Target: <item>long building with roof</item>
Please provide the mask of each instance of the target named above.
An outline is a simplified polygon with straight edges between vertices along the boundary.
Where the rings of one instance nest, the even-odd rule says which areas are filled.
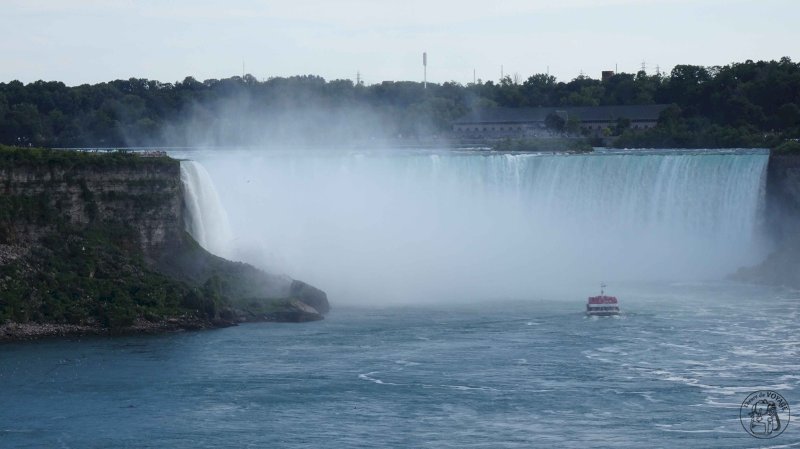
[[[551,113],[559,116],[566,122],[575,118],[584,134],[603,136],[605,130],[616,127],[620,119],[630,120],[630,130],[644,130],[656,126],[660,113],[669,106],[661,104],[647,105],[602,106],[590,107],[561,107],[489,108],[476,110],[453,122],[452,127],[454,133],[466,137],[516,137],[521,136],[532,137],[553,135],[544,122]]]

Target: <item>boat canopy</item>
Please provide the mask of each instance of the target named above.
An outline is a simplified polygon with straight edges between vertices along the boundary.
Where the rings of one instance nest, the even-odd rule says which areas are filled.
[[[607,296],[604,295],[600,296],[588,297],[588,304],[617,304],[618,302],[617,298],[613,296]]]

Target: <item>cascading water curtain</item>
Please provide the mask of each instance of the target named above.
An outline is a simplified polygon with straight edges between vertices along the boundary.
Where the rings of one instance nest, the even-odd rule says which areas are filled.
[[[524,297],[547,286],[555,288],[583,283],[593,288],[598,281],[718,280],[741,266],[758,263],[766,250],[759,236],[764,177],[768,157],[766,153],[709,154],[703,153],[556,155],[429,151],[249,151],[197,155],[210,169],[232,221],[237,258],[322,285],[334,296],[369,297],[379,293],[383,301],[406,298]]]
[[[184,185],[185,201],[187,212],[187,218],[186,222],[187,230],[203,248],[214,254],[225,257],[230,256],[230,250],[233,237],[228,220],[227,214],[222,204],[212,181],[208,173],[202,165],[194,161],[181,161],[181,179]]]

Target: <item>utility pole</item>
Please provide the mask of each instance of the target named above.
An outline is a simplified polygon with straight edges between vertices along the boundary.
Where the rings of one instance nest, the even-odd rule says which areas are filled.
[[[504,69],[502,64],[501,67],[501,82],[504,78]]]
[[[473,84],[476,84],[476,69],[473,69]]]
[[[243,58],[242,65],[242,78],[244,81],[245,75],[245,61]]]

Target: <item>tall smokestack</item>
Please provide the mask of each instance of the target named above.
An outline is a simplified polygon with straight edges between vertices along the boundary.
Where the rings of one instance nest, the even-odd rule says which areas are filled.
[[[423,57],[424,77],[424,87],[426,90],[427,86],[427,52],[423,52]]]

